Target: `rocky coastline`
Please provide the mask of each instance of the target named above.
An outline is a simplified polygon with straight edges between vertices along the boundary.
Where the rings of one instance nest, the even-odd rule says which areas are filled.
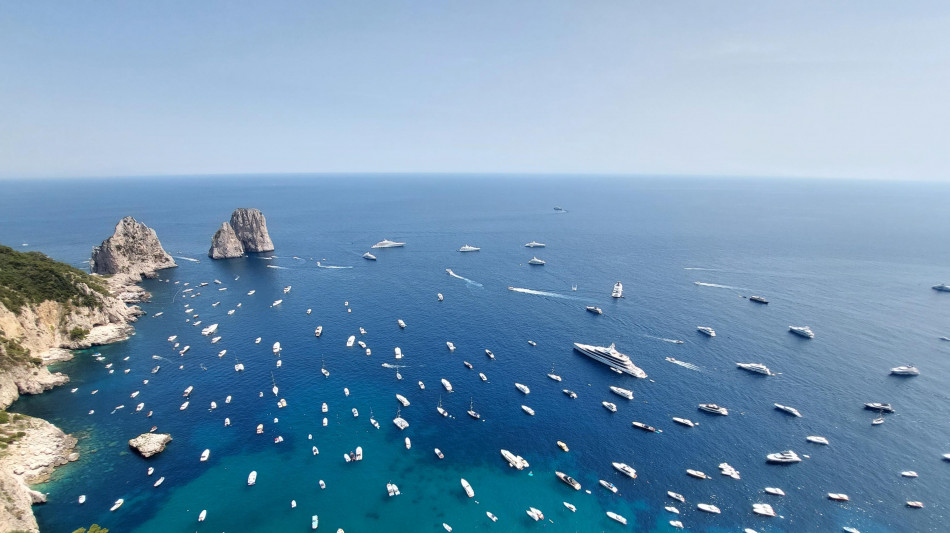
[[[159,244],[155,231],[127,216],[116,227],[115,234],[93,250],[91,265],[94,272],[111,274],[98,280],[107,290],[108,296],[83,283],[76,283],[77,290],[96,301],[94,305],[76,305],[48,300],[11,310],[0,301],[0,338],[15,339],[18,348],[30,354],[28,358],[0,367],[0,409],[5,409],[23,394],[38,394],[69,381],[69,377],[59,372],[50,372],[47,365],[72,358],[72,350],[113,343],[128,339],[134,332],[132,325],[143,312],[135,303],[147,300],[150,295],[136,284],[144,277],[155,277],[155,270],[177,266]],[[1,411],[0,435],[7,445],[0,452],[0,531],[17,531],[40,532],[31,505],[46,502],[46,496],[28,485],[48,481],[56,466],[80,459],[75,449],[77,440],[45,420]]]

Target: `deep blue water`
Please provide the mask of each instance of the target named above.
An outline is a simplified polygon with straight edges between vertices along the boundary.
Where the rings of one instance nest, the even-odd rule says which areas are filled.
[[[47,486],[50,503],[35,509],[42,531],[67,531],[96,522],[115,531],[304,531],[318,513],[322,531],[441,531],[445,521],[457,532],[480,530],[671,531],[668,520],[679,518],[690,531],[834,531],[848,525],[867,531],[944,531],[950,504],[950,464],[940,457],[950,451],[950,341],[950,295],[929,289],[950,276],[950,211],[944,202],[950,187],[941,184],[656,178],[637,179],[444,176],[241,177],[2,182],[0,244],[38,251],[80,267],[122,216],[132,215],[155,229],[168,252],[185,261],[143,285],[154,294],[130,341],[81,352],[56,368],[71,375],[71,384],[15,403],[11,410],[43,417],[80,437],[81,461],[61,468]],[[263,210],[276,252],[222,262],[206,258],[211,235],[236,206]],[[620,376],[572,351],[572,342],[616,346],[649,374],[649,381]],[[126,441],[154,425],[175,438],[164,453],[147,461],[130,452]],[[897,410],[883,425],[871,427],[864,401],[891,402]],[[765,464],[765,454],[786,449],[809,455],[802,463],[784,467]],[[377,263],[359,257],[383,237],[407,242],[406,248],[379,250]],[[530,472],[510,469],[498,453],[504,447],[530,460]],[[395,429],[396,392],[409,398],[407,431]],[[766,378],[736,369],[735,362],[762,362],[781,375]],[[910,379],[888,376],[889,367],[916,364],[923,375]],[[706,416],[695,406],[714,401],[731,409],[729,417]],[[591,491],[575,492],[555,478],[554,470],[566,471]],[[761,518],[750,512],[753,502],[771,503],[781,517]],[[640,473],[636,480],[620,477],[610,461],[628,462]],[[811,325],[817,337],[810,341],[787,333],[788,325]],[[725,460],[741,472],[741,481],[719,475],[717,465]],[[774,402],[797,407],[805,416],[795,419],[771,408]],[[219,323],[218,345],[200,335],[201,326]],[[634,389],[633,402],[609,393],[609,384]],[[343,346],[351,334],[365,341],[373,353]],[[165,339],[172,334],[192,349],[182,357]],[[365,461],[347,464],[341,456],[359,445]],[[523,510],[537,506],[549,521],[535,524]],[[654,435],[630,427],[635,419],[664,430]],[[280,410],[270,389],[275,381],[289,406]],[[630,520],[626,529],[604,516],[610,509]],[[672,415],[701,422],[692,430],[672,423]],[[698,512],[701,501],[721,507],[721,516]],[[850,504],[828,501],[827,492],[847,492]],[[625,299],[609,298],[616,280],[624,282]],[[827,436],[830,447],[806,443],[805,435]],[[690,467],[713,476],[704,482],[685,476]],[[189,408],[181,412],[182,390],[193,384]],[[472,482],[475,502],[462,492],[460,477]],[[403,495],[389,499],[386,481],[398,483]],[[754,293],[770,299],[768,307],[741,298]],[[712,340],[695,332],[698,324],[716,328]],[[270,348],[275,340],[283,346],[280,369]],[[619,496],[601,489],[598,478],[619,486]],[[435,410],[440,398],[454,418],[442,419]],[[471,401],[483,417],[478,423],[465,415]],[[785,498],[763,494],[766,485],[785,489]],[[684,494],[686,505],[667,499],[667,489]],[[466,242],[483,248],[475,254],[455,251]],[[403,365],[401,382],[383,363]],[[533,254],[547,261],[543,268],[526,265]],[[619,405],[614,415],[600,407],[603,399]],[[906,500],[923,500],[923,510],[906,509]],[[438,383],[449,378],[457,392],[447,394]],[[696,370],[666,362],[667,356],[695,365]],[[259,473],[256,487],[245,486],[251,469]],[[523,247],[531,239],[548,244],[542,250]],[[602,317],[584,311],[587,304],[604,308]],[[186,304],[203,324],[187,323]],[[531,387],[528,397],[515,390],[515,381]],[[120,497],[127,501],[117,513],[107,510]],[[563,383],[545,377],[553,364]],[[678,518],[662,508],[671,503],[681,510]],[[578,392],[576,401],[559,392],[564,387]],[[916,470],[920,478],[901,478],[902,470]],[[212,450],[209,462],[197,460],[204,448]],[[407,355],[399,362],[392,355],[396,345]],[[571,446],[568,454],[554,446],[559,439]],[[237,359],[248,368],[243,374],[232,370]],[[521,411],[522,403],[537,410],[533,418]],[[509,285],[546,294],[508,291]],[[368,423],[371,409],[382,429]],[[447,267],[471,282],[446,275]],[[576,504],[573,515],[560,502]]]

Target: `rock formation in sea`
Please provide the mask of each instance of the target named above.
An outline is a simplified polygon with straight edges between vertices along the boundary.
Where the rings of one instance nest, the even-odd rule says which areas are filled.
[[[260,210],[252,208],[238,208],[232,213],[230,221],[225,223],[217,230],[212,239],[212,244],[207,255],[213,259],[218,259],[239,257],[246,252],[266,252],[275,250],[267,229],[265,217]]]
[[[128,441],[129,446],[135,450],[144,457],[148,458],[165,450],[167,444],[173,440],[170,434],[164,433],[144,433]]]
[[[114,234],[92,250],[91,269],[93,273],[105,275],[126,274],[135,277],[140,276],[153,277],[158,270],[177,266],[171,256],[163,249],[155,231],[132,217],[127,215],[116,226]]]

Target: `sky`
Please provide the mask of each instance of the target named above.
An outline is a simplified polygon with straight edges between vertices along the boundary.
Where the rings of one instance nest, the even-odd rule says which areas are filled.
[[[950,181],[950,2],[892,1],[562,1],[558,0],[402,1],[224,1],[97,2],[0,0],[0,178],[256,173],[502,173],[814,177]]]

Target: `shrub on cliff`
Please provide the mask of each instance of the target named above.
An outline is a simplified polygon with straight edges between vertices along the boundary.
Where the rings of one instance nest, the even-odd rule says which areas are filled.
[[[69,331],[68,335],[70,340],[74,341],[83,340],[89,334],[89,330],[79,327],[75,327]]]
[[[108,533],[109,530],[106,528],[102,528],[96,524],[92,524],[87,531],[87,529],[82,527],[72,532],[73,533]]]
[[[42,364],[41,360],[30,355],[30,350],[20,345],[16,340],[7,338],[3,336],[2,331],[0,331],[0,370],[10,368],[25,363],[30,363],[36,365]]]
[[[56,261],[39,252],[19,252],[9,247],[0,245],[0,303],[15,313],[19,313],[27,304],[37,304],[47,300],[83,307],[100,307],[101,303],[96,294],[109,295],[108,291],[100,280],[67,264]]]

